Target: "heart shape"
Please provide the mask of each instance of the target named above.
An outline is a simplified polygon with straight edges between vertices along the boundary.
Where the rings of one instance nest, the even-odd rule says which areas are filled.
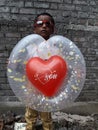
[[[58,90],[61,86],[61,85],[63,82],[67,74],[67,65],[64,59],[59,56],[55,55],[46,60],[44,60],[38,57],[34,57],[29,60],[26,65],[26,74],[30,82],[41,92],[46,96],[50,97],[55,95]]]

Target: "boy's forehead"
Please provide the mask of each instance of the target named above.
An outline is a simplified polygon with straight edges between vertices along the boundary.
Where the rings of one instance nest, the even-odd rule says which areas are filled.
[[[45,15],[41,15],[36,19],[39,20],[47,20],[51,21],[51,20],[50,16]]]

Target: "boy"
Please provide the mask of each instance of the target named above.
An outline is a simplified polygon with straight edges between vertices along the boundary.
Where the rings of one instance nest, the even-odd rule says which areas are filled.
[[[40,14],[35,18],[34,23],[34,33],[39,35],[41,36],[46,40],[48,40],[51,34],[53,34],[54,30],[55,23],[53,18],[50,14],[46,13],[42,13]],[[28,107],[26,109],[25,118],[27,123],[26,130],[34,130],[36,121],[38,116],[39,114],[40,116],[42,121],[43,127],[44,130],[53,130],[53,126],[51,114],[50,112],[39,112]]]

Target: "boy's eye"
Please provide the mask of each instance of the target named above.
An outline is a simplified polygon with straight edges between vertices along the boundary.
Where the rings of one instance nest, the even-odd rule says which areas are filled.
[[[42,25],[43,23],[43,21],[37,21],[36,24],[38,25]]]
[[[42,21],[40,20],[36,22],[36,26],[42,26],[44,24],[48,27],[50,27],[52,25],[50,21],[44,20]]]

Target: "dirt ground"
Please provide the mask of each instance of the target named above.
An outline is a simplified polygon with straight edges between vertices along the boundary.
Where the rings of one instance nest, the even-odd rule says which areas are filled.
[[[57,112],[53,114],[54,130],[98,130],[98,116],[97,114],[89,116],[85,116],[75,115],[68,114],[60,112]],[[14,130],[14,126],[15,122],[21,123],[21,122],[25,123],[24,115],[18,115],[15,113],[11,111],[7,111],[7,112],[0,115],[0,130]],[[36,130],[42,130],[42,125],[40,119],[39,119],[36,125]]]

